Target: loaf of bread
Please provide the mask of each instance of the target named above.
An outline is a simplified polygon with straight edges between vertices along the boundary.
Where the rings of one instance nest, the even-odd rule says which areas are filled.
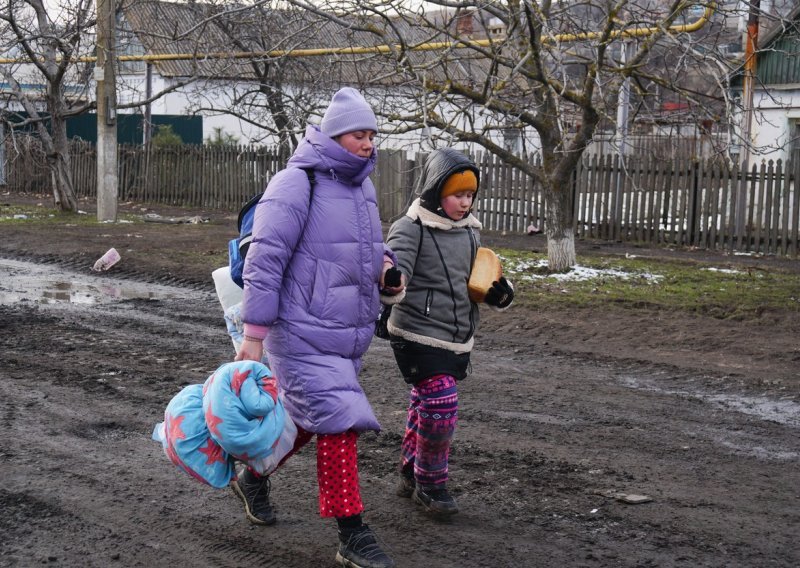
[[[498,281],[502,275],[502,267],[499,259],[495,253],[490,249],[479,246],[468,283],[468,291],[470,299],[476,303],[482,303],[493,282]]]

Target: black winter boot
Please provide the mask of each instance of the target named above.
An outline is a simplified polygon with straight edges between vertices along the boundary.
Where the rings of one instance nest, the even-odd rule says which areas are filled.
[[[374,533],[367,525],[364,524],[356,528],[339,528],[339,535],[340,543],[335,560],[338,565],[349,568],[393,568],[396,564],[381,548]]]
[[[235,493],[244,503],[246,516],[251,523],[262,525],[272,525],[277,521],[269,497],[271,486],[269,476],[258,477],[246,467],[237,480],[231,481],[230,486]]]
[[[448,517],[454,514],[458,513],[459,509],[454,499],[449,493],[444,484],[426,485],[417,483],[412,496],[413,500],[424,507],[428,512],[441,517]]]

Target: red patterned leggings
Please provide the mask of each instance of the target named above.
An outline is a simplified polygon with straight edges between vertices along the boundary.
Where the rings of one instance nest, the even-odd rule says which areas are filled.
[[[444,483],[448,480],[448,464],[451,440],[454,434],[457,421],[458,396],[455,378],[449,375],[434,375],[419,382],[411,390],[406,429],[401,448],[401,469],[407,474],[412,473],[418,483],[429,485]]]
[[[319,508],[321,517],[344,517],[360,514],[364,509],[360,494],[357,461],[357,442],[358,434],[354,431],[350,430],[340,434],[317,434],[317,476],[319,491]],[[298,427],[298,434],[293,448],[282,460],[280,466],[291,456],[310,441],[314,434]]]

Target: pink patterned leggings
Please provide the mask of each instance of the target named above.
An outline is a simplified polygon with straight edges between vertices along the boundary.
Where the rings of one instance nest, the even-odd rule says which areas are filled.
[[[451,440],[454,434],[457,418],[458,399],[456,381],[453,376],[441,374],[429,377],[416,384],[411,390],[406,429],[401,448],[401,470],[408,475],[413,471],[413,476],[418,483],[428,485],[444,483],[448,480],[448,463]]]

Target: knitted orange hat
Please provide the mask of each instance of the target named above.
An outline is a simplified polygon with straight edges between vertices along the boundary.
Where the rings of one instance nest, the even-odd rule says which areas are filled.
[[[442,199],[460,192],[467,191],[477,192],[478,188],[478,181],[474,172],[469,169],[454,173],[448,177],[444,183],[440,195],[440,199]]]

